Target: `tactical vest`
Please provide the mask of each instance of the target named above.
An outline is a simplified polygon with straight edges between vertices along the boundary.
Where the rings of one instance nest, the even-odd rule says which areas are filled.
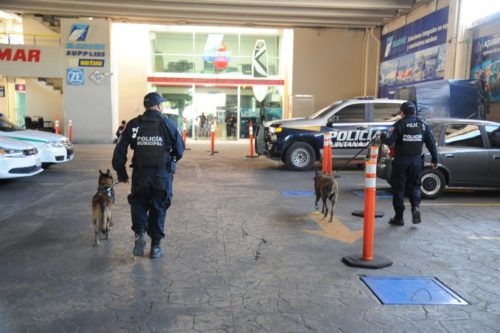
[[[403,121],[400,128],[400,135],[396,143],[396,154],[402,156],[418,156],[422,154],[422,150],[425,131],[425,127],[424,123],[418,120],[411,122],[407,121]]]
[[[134,167],[165,167],[170,154],[171,147],[168,142],[162,119],[161,117],[153,117],[139,116],[139,128],[136,138],[133,161]]]

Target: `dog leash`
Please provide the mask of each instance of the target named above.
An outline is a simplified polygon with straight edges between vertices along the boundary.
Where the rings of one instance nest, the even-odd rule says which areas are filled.
[[[374,141],[375,143],[375,140],[380,138],[381,133],[378,133],[373,137],[367,145],[368,146],[364,147],[360,150],[350,159],[340,168],[336,171],[338,172],[342,171],[345,167],[365,150],[365,149],[369,149],[369,148]]]

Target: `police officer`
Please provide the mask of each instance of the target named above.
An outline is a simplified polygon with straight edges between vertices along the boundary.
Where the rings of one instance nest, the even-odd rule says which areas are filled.
[[[416,106],[411,102],[406,102],[401,105],[400,110],[401,119],[394,124],[389,130],[386,136],[384,132],[381,136],[383,143],[390,145],[395,144],[395,157],[392,166],[392,172],[390,181],[393,192],[393,205],[395,212],[395,216],[389,220],[389,224],[397,226],[404,226],[403,213],[405,208],[404,203],[405,192],[409,194],[410,201],[412,209],[412,222],[416,224],[421,222],[420,205],[420,180],[423,168],[423,161],[422,148],[424,142],[431,155],[432,170],[437,168],[438,158],[437,150],[433,134],[431,128],[424,122],[416,117]]]
[[[129,178],[125,166],[127,159],[127,149],[129,145],[134,152],[132,163],[133,168],[131,194],[127,197],[131,207],[132,229],[135,233],[135,244],[133,250],[133,256],[143,256],[146,243],[145,231],[151,237],[151,245],[150,258],[157,258],[164,255],[160,242],[165,236],[164,229],[167,208],[171,205],[173,176],[176,164],[182,157],[185,148],[180,132],[172,121],[162,114],[162,103],[164,99],[157,93],[148,93],[144,98],[145,112],[140,116],[133,119],[128,122],[115,148],[112,162],[113,168],[117,171],[119,182],[128,182]]]

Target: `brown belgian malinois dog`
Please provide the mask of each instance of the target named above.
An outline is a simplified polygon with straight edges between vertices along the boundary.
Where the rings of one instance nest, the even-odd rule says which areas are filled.
[[[95,245],[99,245],[99,233],[103,233],[105,236],[105,240],[109,238],[110,227],[112,226],[112,206],[115,198],[113,186],[114,186],[113,178],[108,168],[106,174],[99,170],[98,190],[92,199],[92,212],[94,229]]]
[[[321,213],[324,213],[324,217],[327,217],[329,209],[328,208],[327,201],[331,202],[330,218],[329,222],[332,222],[333,218],[333,212],[338,198],[339,190],[339,186],[337,181],[331,176],[324,176],[321,172],[315,171],[314,183],[316,198],[315,205],[316,209],[320,209],[319,208],[318,202],[321,197],[323,205],[322,208]]]

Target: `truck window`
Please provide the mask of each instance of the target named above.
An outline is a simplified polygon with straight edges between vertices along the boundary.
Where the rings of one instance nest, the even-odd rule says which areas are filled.
[[[396,103],[373,103],[374,112],[373,119],[374,122],[395,122],[400,119],[399,113],[400,109],[400,105]]]
[[[361,123],[365,122],[365,104],[353,104],[347,106],[343,108],[333,115],[332,119],[333,119],[335,123]]]

